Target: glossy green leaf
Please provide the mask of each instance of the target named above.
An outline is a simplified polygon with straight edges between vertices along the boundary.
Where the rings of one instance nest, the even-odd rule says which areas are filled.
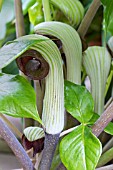
[[[92,134],[91,129],[86,126],[81,125],[77,127],[75,127],[77,128],[65,137],[62,140],[60,144],[60,156],[63,163],[67,169],[68,170],[94,170],[97,164],[100,157],[102,151],[102,147],[100,141]]]
[[[31,85],[28,82],[28,81],[19,75],[16,75],[0,74],[0,113],[9,115],[15,117],[19,117],[34,118],[32,119],[39,121],[41,124],[41,120],[39,117],[36,104],[36,97],[35,92]]]
[[[82,123],[86,123],[90,120],[93,115],[94,103],[93,99],[89,91],[83,86],[77,85],[68,81],[65,81],[65,89],[64,87],[65,93],[64,91],[65,97],[65,107],[68,112],[79,121]]]
[[[42,4],[41,0],[40,1],[38,0],[40,2],[36,2],[33,6],[29,8],[28,12],[30,21],[33,25],[39,24],[39,23],[44,21],[44,16],[42,8]]]
[[[25,128],[23,132],[26,137],[29,141],[33,141],[43,138],[45,135],[44,130],[42,128],[38,127],[28,127],[26,128]]]
[[[87,124],[92,125],[97,121],[100,116],[96,113],[93,113],[93,115],[90,120],[89,120]]]

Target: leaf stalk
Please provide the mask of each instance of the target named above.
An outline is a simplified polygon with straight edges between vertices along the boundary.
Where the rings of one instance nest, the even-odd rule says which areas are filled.
[[[18,160],[21,164],[24,169],[25,170],[34,170],[33,164],[32,163],[29,157],[22,146],[21,145],[18,141],[14,135],[5,124],[1,118],[0,120],[0,136],[5,140],[8,145],[12,150],[16,156]]]
[[[93,0],[92,4],[91,5],[83,19],[78,29],[78,34],[79,32],[80,37],[84,38],[92,21],[97,11],[101,4],[101,1],[99,0]]]
[[[100,117],[92,127],[92,131],[94,135],[98,137],[104,129],[113,118],[113,101],[109,106],[103,113]]]

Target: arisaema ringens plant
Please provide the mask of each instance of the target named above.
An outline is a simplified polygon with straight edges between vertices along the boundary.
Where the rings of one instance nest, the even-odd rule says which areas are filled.
[[[1,73],[1,80],[5,79],[4,80],[4,87],[6,87],[5,84],[7,85],[8,81],[9,82],[13,83],[9,87],[10,92],[8,94],[7,92],[8,88],[4,93],[4,89],[2,93],[2,88],[3,86],[1,86],[1,113],[10,115],[16,117],[29,117],[39,121],[42,125],[46,134],[47,138],[47,140],[45,136],[45,141],[49,145],[51,139],[51,143],[53,139],[53,145],[57,145],[56,138],[58,141],[60,132],[63,130],[64,124],[64,82],[62,64],[60,53],[57,47],[52,41],[45,37],[38,35],[30,35],[18,39],[13,42],[10,44],[6,45],[2,48],[0,52],[1,56],[1,69],[20,56],[18,63],[19,67],[23,69],[25,74],[27,75],[32,74],[28,77],[34,76],[34,80],[38,77],[42,79],[44,75],[42,75],[42,78],[40,73],[45,69],[49,69],[49,73],[46,78],[46,84],[45,95],[43,103],[43,105],[42,122],[38,116],[38,112],[36,108],[36,100],[34,92],[32,88],[31,87],[31,91],[24,91],[28,94],[22,94],[27,97],[28,95],[28,102],[23,96],[19,97],[20,93],[19,92],[19,82],[20,80],[20,85],[24,80],[27,85],[25,86],[31,86],[24,79],[19,76],[13,76],[5,75]],[[7,98],[9,98],[10,99],[9,106],[5,107],[5,103],[2,102],[7,102]],[[29,54],[29,55],[23,53],[28,50],[31,50]],[[44,59],[42,60],[39,54],[39,60],[38,57],[38,52],[42,55]],[[34,98],[31,98],[32,102],[29,101],[29,95]],[[40,68],[38,73],[37,70],[38,67],[40,63]],[[54,151],[55,150],[51,150],[51,156]],[[5,57],[4,59],[4,51],[6,52]],[[43,164],[43,166],[48,166],[47,164]],[[45,63],[49,63],[49,67]],[[37,73],[33,73],[34,69]],[[11,107],[12,102],[13,103],[13,107]],[[35,63],[35,67],[33,65],[33,63]],[[15,89],[14,85],[16,85]],[[19,105],[21,106],[19,109]],[[47,160],[45,159],[45,161],[49,161]],[[39,63],[36,62],[39,61]],[[57,79],[57,84],[56,82]]]
[[[89,169],[89,168],[93,170],[96,166],[101,153],[101,144],[94,134],[92,134],[91,129],[87,125],[93,115],[93,111],[94,105],[93,100],[91,94],[87,91],[85,87],[82,87],[71,82],[65,81],[65,94],[64,89],[63,66],[61,56],[59,51],[56,45],[51,40],[46,37],[39,35],[29,35],[17,39],[9,44],[5,45],[0,51],[1,59],[1,63],[0,67],[1,69],[17,58],[18,65],[23,72],[28,76],[33,79],[43,78],[44,74],[40,77],[42,71],[44,71],[44,68],[49,70],[48,76],[47,73],[48,71],[45,72],[46,78],[46,85],[44,99],[43,104],[42,121],[39,117],[36,109],[36,105],[34,104],[35,110],[32,114],[34,108],[28,109],[29,104],[27,100],[30,97],[24,99],[17,90],[20,82],[17,78],[17,76],[11,76],[5,75],[1,73],[1,75],[4,79],[3,83],[7,83],[4,81],[6,80],[11,83],[14,83],[13,87],[9,86],[10,90],[10,94],[6,91],[5,97],[1,98],[1,102],[7,102],[7,97],[9,97],[11,104],[13,103],[14,108],[5,106],[1,107],[1,113],[7,114],[16,117],[31,117],[38,121],[42,124],[43,130],[40,128],[32,128],[24,130],[24,135],[31,141],[40,139],[45,137],[44,146],[44,151],[40,165],[39,169],[50,169],[52,157],[62,131],[64,126],[64,93],[65,95],[65,107],[68,112],[82,124],[76,127],[75,127],[73,131],[62,140],[60,144],[60,156],[62,161],[67,169],[76,169],[81,168]],[[23,102],[23,99],[26,104],[25,110],[19,110],[22,106],[18,102]],[[90,149],[90,154],[94,154],[93,159],[88,158],[89,151]],[[79,151],[79,158],[77,162],[75,162],[75,156],[77,160],[77,156]],[[1,92],[3,97],[4,91],[3,92],[5,85],[1,91]],[[30,86],[28,82],[19,76],[25,82]],[[90,148],[91,144],[96,147]],[[14,84],[16,84],[16,88],[14,89]],[[11,108],[13,112],[7,109]],[[30,115],[28,114],[28,110],[30,110]],[[31,96],[30,92],[26,92]],[[66,156],[71,153],[69,157]],[[34,99],[32,102],[36,102]],[[84,151],[88,149],[88,152]],[[17,80],[17,85],[15,82]],[[84,141],[87,143],[85,145]],[[87,136],[84,135],[87,133]],[[17,102],[19,105],[18,107]],[[18,112],[15,111],[18,110]]]
[[[24,78],[20,76],[8,75],[1,73],[1,100],[0,109],[1,113],[10,115],[16,117],[21,117],[32,118],[40,123],[40,127],[29,127],[24,130],[24,134],[22,137],[24,147],[27,149],[33,148],[33,157],[37,152],[41,152],[44,149],[40,165],[34,168],[31,162],[27,165],[29,161],[27,156],[25,163],[24,169],[34,169],[32,168],[43,170],[56,169],[62,168],[72,170],[95,170],[99,160],[102,152],[102,147],[101,143],[97,137],[105,127],[111,120],[112,116],[111,112],[112,104],[110,108],[102,114],[104,110],[105,98],[108,87],[106,83],[112,80],[110,71],[111,63],[111,56],[105,47],[90,47],[82,54],[82,44],[78,32],[73,28],[77,28],[83,17],[84,11],[82,4],[77,0],[73,0],[56,1],[52,0],[48,1],[42,0],[28,0],[23,3],[24,15],[28,13],[32,24],[35,25],[35,31],[37,35],[24,36],[6,44],[0,51],[0,68],[2,69],[16,59],[19,69],[30,79],[34,81],[39,81],[40,84],[43,79],[45,79],[45,90],[43,104],[42,116],[39,116],[36,105],[36,98],[34,90]],[[65,117],[64,106],[66,111],[69,112],[72,117],[77,120],[79,125],[74,127],[67,132],[67,131],[62,132],[65,124],[64,117]],[[81,72],[82,64],[91,82],[92,97],[88,90],[83,86],[81,86]],[[111,122],[105,130],[106,131],[111,133],[113,125]],[[59,143],[58,147],[59,153],[55,155],[53,159],[53,155],[58,141]],[[2,137],[6,140],[1,130]],[[50,5],[49,11],[46,6]],[[62,137],[60,143],[59,140],[60,136]],[[53,164],[51,168],[52,158]],[[62,23],[63,20],[66,23]]]

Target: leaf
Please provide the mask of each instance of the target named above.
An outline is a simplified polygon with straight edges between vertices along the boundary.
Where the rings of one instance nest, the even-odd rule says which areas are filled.
[[[84,87],[79,85],[77,85],[68,81],[65,81],[65,87],[64,89],[65,93],[64,91],[65,97],[65,107],[68,112],[75,118],[82,123],[87,123],[91,118],[93,116],[94,102],[92,97],[88,90]]]
[[[30,84],[29,85],[28,81],[21,76],[20,75],[16,75],[0,74],[0,113],[10,115],[8,116],[19,117],[33,118],[33,119],[38,121],[41,123],[42,123],[41,119],[39,117],[36,104],[36,96],[34,90]]]
[[[105,26],[105,30],[107,33],[109,25],[111,21],[112,19],[113,21],[112,17],[113,19],[113,9],[112,11],[113,7],[113,1],[111,0],[101,0],[101,1],[103,4],[105,9],[104,12]]]
[[[93,113],[93,115],[90,120],[89,120],[87,124],[92,125],[97,121],[100,116],[96,113]]]
[[[92,134],[91,129],[86,126],[81,125],[77,127],[75,127],[77,128],[65,137],[62,140],[60,144],[60,156],[63,163],[68,170],[94,170],[97,164],[100,157],[102,151],[102,147],[100,141]]]
[[[39,39],[39,37],[38,36],[32,35],[27,35],[29,36],[24,36],[20,38],[17,39],[9,44],[3,46],[0,50],[0,69],[1,69],[8,65],[9,64],[24,52],[31,46],[34,44],[38,43],[42,41],[47,41],[43,39],[45,38]]]
[[[30,22],[34,25],[41,23],[39,22],[44,22],[44,16],[42,8],[42,2],[39,0],[37,1],[39,2],[37,2],[32,6],[30,7],[28,11],[29,17]]]
[[[30,141],[34,141],[42,138],[45,136],[44,130],[42,128],[38,127],[27,127],[26,129],[25,127],[23,134],[24,132],[25,137]]]
[[[111,121],[106,127],[104,130],[105,132],[111,135],[113,135],[113,123]]]

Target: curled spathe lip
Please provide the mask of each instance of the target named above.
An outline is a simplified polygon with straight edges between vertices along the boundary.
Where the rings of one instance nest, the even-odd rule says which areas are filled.
[[[19,68],[22,72],[32,80],[40,80],[44,78],[48,75],[49,71],[49,65],[46,60],[42,57],[40,53],[34,50],[27,50],[27,51],[18,57],[16,61]]]

